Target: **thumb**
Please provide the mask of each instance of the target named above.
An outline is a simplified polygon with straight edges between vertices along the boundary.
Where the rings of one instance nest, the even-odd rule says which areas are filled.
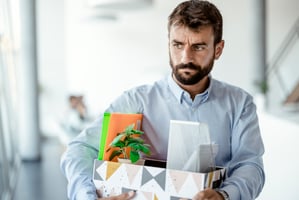
[[[129,192],[121,194],[120,196],[119,194],[120,199],[128,200],[132,199],[135,195],[135,191],[129,191]]]
[[[130,200],[135,196],[135,192],[133,191],[128,191],[130,192],[119,194],[121,195],[114,196],[103,198],[98,198],[98,200],[105,200],[103,199],[107,200],[105,199],[109,200],[107,199],[114,200]]]

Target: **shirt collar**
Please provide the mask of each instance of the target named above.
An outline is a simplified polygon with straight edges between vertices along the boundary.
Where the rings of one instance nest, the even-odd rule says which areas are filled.
[[[182,103],[183,102],[184,94],[188,93],[188,92],[182,89],[173,79],[172,75],[171,73],[168,77],[168,83],[171,90],[174,95],[179,102],[180,103]],[[213,79],[211,75],[209,75],[210,83],[208,88],[203,92],[199,94],[197,94],[194,101],[199,101],[201,103],[206,102],[208,98],[213,84]]]

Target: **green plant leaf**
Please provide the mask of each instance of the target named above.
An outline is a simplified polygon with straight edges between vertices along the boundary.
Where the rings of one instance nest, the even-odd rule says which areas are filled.
[[[130,154],[130,159],[132,163],[133,163],[137,162],[140,158],[140,156],[138,152],[136,151],[131,151]]]
[[[122,148],[126,146],[125,142],[121,141],[119,141],[115,143],[110,145],[111,147],[115,147]]]
[[[127,145],[132,148],[134,150],[139,150],[139,146],[138,145],[140,144],[136,143],[131,143]]]
[[[144,144],[144,140],[135,134],[139,135],[144,134],[144,132],[139,130],[135,130],[134,128],[135,124],[130,124],[132,125],[127,126],[124,131],[118,134],[113,140],[110,145],[110,146],[107,151],[113,150],[113,151],[109,158],[111,160],[115,157],[117,156],[124,155],[124,158],[127,158],[126,151],[126,147],[130,147],[129,157],[132,162],[133,163],[137,162],[140,158],[140,154],[139,153],[141,152],[145,154],[150,155],[150,145],[146,144]],[[111,147],[117,147],[120,149],[116,150]]]
[[[110,145],[111,146],[120,141],[121,141],[121,140],[124,135],[125,134],[120,134],[114,138]]]
[[[146,154],[146,155],[150,155],[151,152],[150,151],[149,145],[139,145],[140,151]]]
[[[114,150],[109,157],[110,162],[113,158],[122,154],[122,151],[120,150]]]
[[[133,129],[133,130],[130,131],[134,134],[138,134],[141,135],[145,133],[142,131]]]
[[[140,144],[132,143],[129,145],[132,149],[132,151],[141,152],[147,155],[150,155],[151,151],[150,153],[150,145],[144,144]]]
[[[123,133],[124,133],[128,136],[129,136],[136,134],[140,134],[138,135],[143,134],[145,133],[143,131],[134,129],[135,124],[134,123],[126,127]]]
[[[124,132],[126,133],[130,133],[133,132],[131,131],[135,129],[134,128],[135,124],[134,123],[130,125],[125,128]]]
[[[130,138],[128,141],[128,145],[136,143],[137,144],[143,144],[144,142],[144,140],[138,137],[136,138]]]

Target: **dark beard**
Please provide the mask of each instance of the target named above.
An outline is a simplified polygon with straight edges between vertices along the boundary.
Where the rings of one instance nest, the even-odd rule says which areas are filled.
[[[200,66],[201,65],[196,65],[192,63],[184,64],[179,64],[175,66],[173,66],[173,64],[171,60],[170,59],[170,63],[172,67],[172,72],[177,80],[178,81],[182,84],[185,85],[193,85],[199,82],[210,73],[213,67],[214,61],[214,59],[212,58],[208,65],[204,67]],[[188,75],[187,73],[188,77],[183,74],[179,73],[179,69],[192,69],[197,71],[192,77],[189,73]]]

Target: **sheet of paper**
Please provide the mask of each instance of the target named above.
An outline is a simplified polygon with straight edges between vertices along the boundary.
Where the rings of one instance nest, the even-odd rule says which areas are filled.
[[[209,130],[207,124],[198,122],[183,121],[175,120],[170,120],[169,138],[167,160],[167,168],[181,170],[197,172],[205,172],[211,168],[215,167],[214,158],[217,152],[218,146],[215,144],[211,144]]]
[[[202,145],[198,145],[197,149],[195,149],[191,156],[188,159],[184,165],[182,169],[183,170],[185,171],[196,172],[206,173],[212,171],[215,166],[214,162],[216,154],[217,154],[218,150],[218,145],[216,144],[200,144]]]

